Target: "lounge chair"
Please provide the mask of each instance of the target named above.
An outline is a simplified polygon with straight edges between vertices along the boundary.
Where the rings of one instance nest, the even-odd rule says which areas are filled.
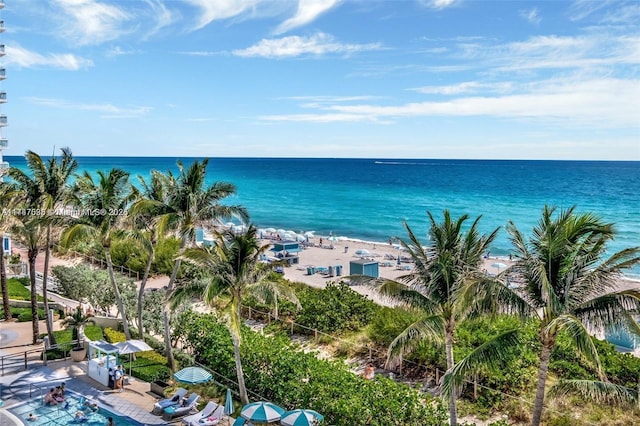
[[[224,415],[224,406],[218,404],[212,401],[210,401],[203,410],[195,414],[187,416],[182,419],[182,423],[187,426],[208,426],[217,425],[220,421]]]
[[[184,416],[190,413],[196,406],[197,402],[200,397],[198,394],[192,393],[187,400],[182,403],[178,405],[172,405],[168,407],[163,410],[163,418],[166,420],[171,420],[175,418]]]
[[[179,404],[183,397],[187,394],[187,390],[183,388],[178,388],[172,396],[168,398],[157,401],[154,405],[153,414],[161,414],[165,408],[177,404]]]

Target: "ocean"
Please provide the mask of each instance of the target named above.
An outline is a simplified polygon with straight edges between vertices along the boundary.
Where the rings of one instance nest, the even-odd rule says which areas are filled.
[[[510,219],[526,235],[537,222],[545,204],[566,208],[576,205],[578,212],[592,212],[615,224],[619,235],[608,247],[611,252],[634,246],[640,246],[640,162],[491,160],[363,159],[239,158],[211,158],[209,164],[208,181],[227,181],[236,185],[238,194],[227,201],[247,208],[255,225],[263,228],[270,227],[296,231],[315,231],[316,235],[332,235],[377,242],[387,242],[390,237],[407,237],[402,223],[407,222],[414,232],[426,242],[428,229],[427,210],[439,218],[444,209],[449,209],[455,217],[467,213],[472,220],[481,214],[480,228],[484,233],[502,227],[491,251],[492,255],[508,255],[511,245],[504,227]],[[77,157],[81,171],[107,170],[112,167],[120,167],[135,175],[149,176],[151,170],[176,170],[178,158],[158,157]],[[4,157],[14,166],[24,169],[26,165],[23,157]],[[181,158],[186,167],[194,158]],[[638,267],[632,274],[640,274]]]

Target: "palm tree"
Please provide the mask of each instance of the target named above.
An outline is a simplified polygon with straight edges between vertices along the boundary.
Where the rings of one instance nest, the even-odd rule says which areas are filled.
[[[84,314],[80,305],[78,305],[74,313],[70,315],[62,321],[62,324],[73,328],[72,336],[72,340],[75,340],[76,344],[75,347],[77,348],[81,347],[81,338],[84,334],[84,327],[89,324],[95,324],[93,319],[93,315],[88,313]]]
[[[12,219],[11,211],[17,194],[14,186],[5,182],[0,182],[0,203],[3,207],[0,211],[0,231],[4,231],[5,228]],[[4,254],[4,246],[0,250],[0,284],[3,303],[3,310],[5,321],[10,321],[12,317],[9,301],[8,287]]]
[[[204,248],[193,248],[185,250],[181,258],[194,264],[208,271],[211,277],[204,290],[201,294],[208,305],[212,307],[221,297],[225,297],[225,304],[222,310],[233,342],[234,354],[240,397],[243,404],[247,404],[249,401],[245,384],[242,363],[240,355],[241,335],[241,324],[240,305],[244,294],[252,292],[266,280],[270,269],[260,262],[260,256],[269,246],[260,246],[256,229],[252,224],[245,232],[237,234],[231,231],[217,233],[215,247],[211,250]],[[180,304],[189,294],[181,289],[176,289],[171,296],[173,306]]]
[[[498,228],[488,235],[480,235],[478,228],[480,217],[476,218],[469,229],[463,234],[463,227],[469,216],[465,214],[454,221],[447,209],[443,214],[443,221],[439,224],[431,213],[427,212],[430,222],[430,242],[427,248],[418,239],[408,225],[404,224],[408,234],[408,241],[399,240],[415,264],[413,270],[396,281],[386,281],[376,288],[383,295],[399,302],[403,305],[421,311],[423,315],[394,339],[388,350],[388,363],[392,363],[401,358],[404,353],[413,349],[420,341],[427,339],[444,343],[447,367],[450,371],[455,365],[453,352],[454,336],[457,324],[473,313],[471,308],[472,302],[466,296],[470,287],[482,286],[488,278],[481,271],[482,257],[496,237]],[[449,416],[451,425],[457,424],[456,392],[450,392],[449,397]]]
[[[36,280],[36,259],[41,245],[44,228],[41,217],[27,214],[16,215],[17,222],[11,228],[11,233],[26,245],[31,296],[30,297],[32,317],[32,331],[33,337],[32,342],[36,345],[39,335],[39,325]],[[22,209],[26,212],[28,209]]]
[[[159,212],[156,211],[157,204],[146,203],[148,201],[162,204],[166,199],[166,185],[164,183],[166,179],[165,175],[156,171],[152,171],[150,181],[147,183],[142,176],[138,176],[141,189],[133,187],[132,192],[137,201],[132,204],[130,211],[132,226],[132,232],[128,233],[129,237],[140,242],[145,249],[148,255],[147,261],[138,293],[137,304],[137,320],[140,337],[144,340],[143,312],[144,293],[154,259],[157,243],[161,236],[160,231],[160,225],[157,217]]]
[[[127,339],[131,339],[126,312],[115,277],[110,250],[113,237],[121,226],[131,198],[131,193],[128,184],[129,173],[123,170],[115,168],[107,172],[101,171],[96,172],[98,179],[96,183],[92,176],[87,172],[78,177],[73,186],[74,205],[81,209],[81,214],[70,227],[63,232],[61,242],[63,246],[68,247],[76,240],[88,238],[96,241],[100,244],[106,263],[116,302],[123,325],[123,330]]]
[[[45,252],[42,293],[45,312],[49,312],[47,289],[46,285],[48,278],[51,249],[51,237],[52,227],[62,219],[61,215],[56,214],[57,210],[64,207],[62,203],[67,195],[69,179],[78,165],[69,148],[61,148],[62,156],[59,161],[55,156],[45,162],[37,153],[29,150],[25,155],[31,177],[16,167],[10,171],[10,175],[22,188],[27,196],[27,204],[47,213],[42,215],[46,232],[45,241]],[[51,344],[55,344],[55,337],[53,333],[53,326],[48,315],[46,315],[47,331]]]
[[[556,208],[545,206],[541,218],[529,239],[525,238],[511,221],[506,226],[515,249],[516,261],[511,271],[524,278],[525,284],[520,293],[505,286],[495,289],[502,303],[525,315],[535,315],[539,320],[540,361],[532,421],[532,426],[540,425],[543,410],[547,375],[551,353],[561,332],[566,332],[579,352],[592,361],[600,376],[604,378],[597,351],[590,335],[590,330],[603,330],[608,327],[624,327],[639,335],[640,329],[632,314],[640,310],[640,290],[618,290],[617,285],[622,271],[640,263],[640,247],[626,248],[607,257],[606,246],[615,237],[615,230],[613,225],[592,214],[577,214],[574,207],[556,213]]]
[[[208,223],[219,221],[226,218],[237,217],[244,221],[248,220],[248,215],[244,207],[219,204],[223,199],[234,194],[236,189],[231,183],[221,182],[214,182],[211,186],[206,186],[206,171],[208,164],[208,158],[201,162],[195,161],[186,169],[178,162],[179,173],[177,177],[169,171],[163,179],[166,197],[165,201],[151,200],[142,200],[136,203],[134,211],[147,211],[157,215],[160,225],[159,229],[161,234],[171,231],[175,232],[180,239],[180,252],[195,244],[195,238],[196,228]],[[170,316],[169,295],[173,292],[181,262],[181,257],[177,256],[167,288],[167,295],[163,309],[164,334],[165,348],[168,364],[171,369],[175,371],[175,363],[172,351],[170,328]]]

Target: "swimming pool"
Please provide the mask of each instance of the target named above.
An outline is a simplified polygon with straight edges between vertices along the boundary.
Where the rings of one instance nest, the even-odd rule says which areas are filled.
[[[65,394],[65,403],[54,406],[48,406],[43,404],[43,398],[36,398],[28,402],[11,408],[9,411],[18,418],[26,425],[74,425],[97,426],[106,426],[108,417],[113,417],[116,426],[142,426],[143,424],[135,421],[131,418],[117,415],[101,407],[95,412],[88,410],[84,410],[87,418],[81,421],[76,420],[75,414],[83,408],[84,397],[68,391]],[[33,413],[38,418],[35,420],[28,420],[29,414]],[[69,403],[66,409],[65,407],[67,402]]]

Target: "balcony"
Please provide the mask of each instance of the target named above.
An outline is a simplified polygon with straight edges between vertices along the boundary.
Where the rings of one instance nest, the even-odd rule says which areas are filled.
[[[4,56],[6,54],[5,51],[5,46],[4,44],[0,44],[0,56]]]
[[[0,149],[3,149],[8,148],[8,139],[4,138],[0,138]]]
[[[4,0],[0,0],[0,10],[4,8],[5,4],[4,5]]]
[[[0,70],[0,80],[2,80],[6,79],[6,69],[3,67],[1,67]]]
[[[0,175],[2,175],[10,166],[8,162],[2,161],[4,162],[0,162]]]
[[[2,20],[0,20],[0,33],[3,33],[5,30],[4,21]]]
[[[0,115],[0,126],[7,126],[8,124],[8,120],[6,115]]]
[[[0,103],[6,103],[7,101],[7,96],[6,92],[2,91],[0,91]]]

